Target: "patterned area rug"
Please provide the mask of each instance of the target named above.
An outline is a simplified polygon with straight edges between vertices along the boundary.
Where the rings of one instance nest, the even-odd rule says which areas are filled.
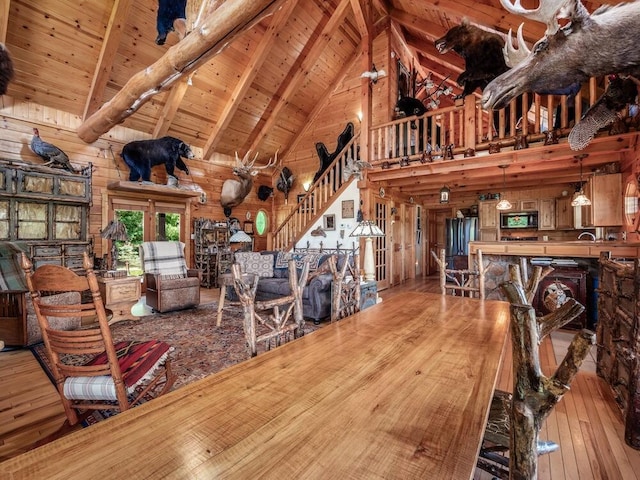
[[[196,308],[177,312],[160,313],[142,317],[138,320],[119,322],[111,326],[114,342],[129,340],[148,340],[155,339],[167,342],[175,349],[172,355],[172,369],[177,377],[172,389],[176,389],[250,358],[244,335],[242,324],[242,308],[235,306],[224,306],[221,327],[216,327],[217,303],[210,303]],[[32,346],[32,351],[50,377],[49,363],[43,343]],[[308,320],[305,324],[305,334],[310,333],[319,328]],[[109,415],[97,415],[88,423],[93,423]],[[264,344],[258,344],[258,355],[265,350]],[[76,358],[76,362],[84,362],[84,358]]]

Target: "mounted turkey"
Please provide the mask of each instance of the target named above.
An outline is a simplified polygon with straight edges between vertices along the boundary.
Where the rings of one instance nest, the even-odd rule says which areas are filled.
[[[81,173],[81,171],[74,168],[66,154],[62,150],[55,146],[42,140],[36,127],[32,129],[34,134],[31,140],[30,147],[32,151],[45,160],[44,166],[50,166],[57,168],[62,168],[73,173]]]

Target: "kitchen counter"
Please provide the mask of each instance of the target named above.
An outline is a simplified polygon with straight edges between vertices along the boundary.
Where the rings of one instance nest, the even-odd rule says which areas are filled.
[[[511,241],[481,242],[475,241],[469,243],[470,253],[475,253],[479,248],[483,254],[502,255],[529,256],[564,257],[587,258],[598,258],[601,251],[610,251],[613,258],[635,258],[640,257],[640,243],[636,242],[604,241],[587,241]]]

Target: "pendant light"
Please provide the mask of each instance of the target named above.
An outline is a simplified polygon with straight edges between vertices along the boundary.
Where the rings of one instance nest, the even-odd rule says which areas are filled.
[[[440,190],[439,199],[440,197],[440,202],[441,204],[445,204],[449,203],[450,195],[450,190],[446,185]]]
[[[497,211],[498,210],[508,210],[512,208],[512,204],[505,198],[502,198],[498,203],[496,206]],[[503,195],[506,188],[506,169],[510,165],[500,165],[499,168],[503,169]]]
[[[576,191],[571,202],[571,206],[588,206],[592,204],[589,198],[584,194],[583,185],[582,162],[583,158],[588,157],[588,153],[574,156],[579,162],[580,166],[580,187],[579,191]]]

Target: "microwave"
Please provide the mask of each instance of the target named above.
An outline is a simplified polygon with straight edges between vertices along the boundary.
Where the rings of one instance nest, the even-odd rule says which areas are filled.
[[[538,211],[530,211],[528,212],[500,212],[500,229],[538,229]]]

